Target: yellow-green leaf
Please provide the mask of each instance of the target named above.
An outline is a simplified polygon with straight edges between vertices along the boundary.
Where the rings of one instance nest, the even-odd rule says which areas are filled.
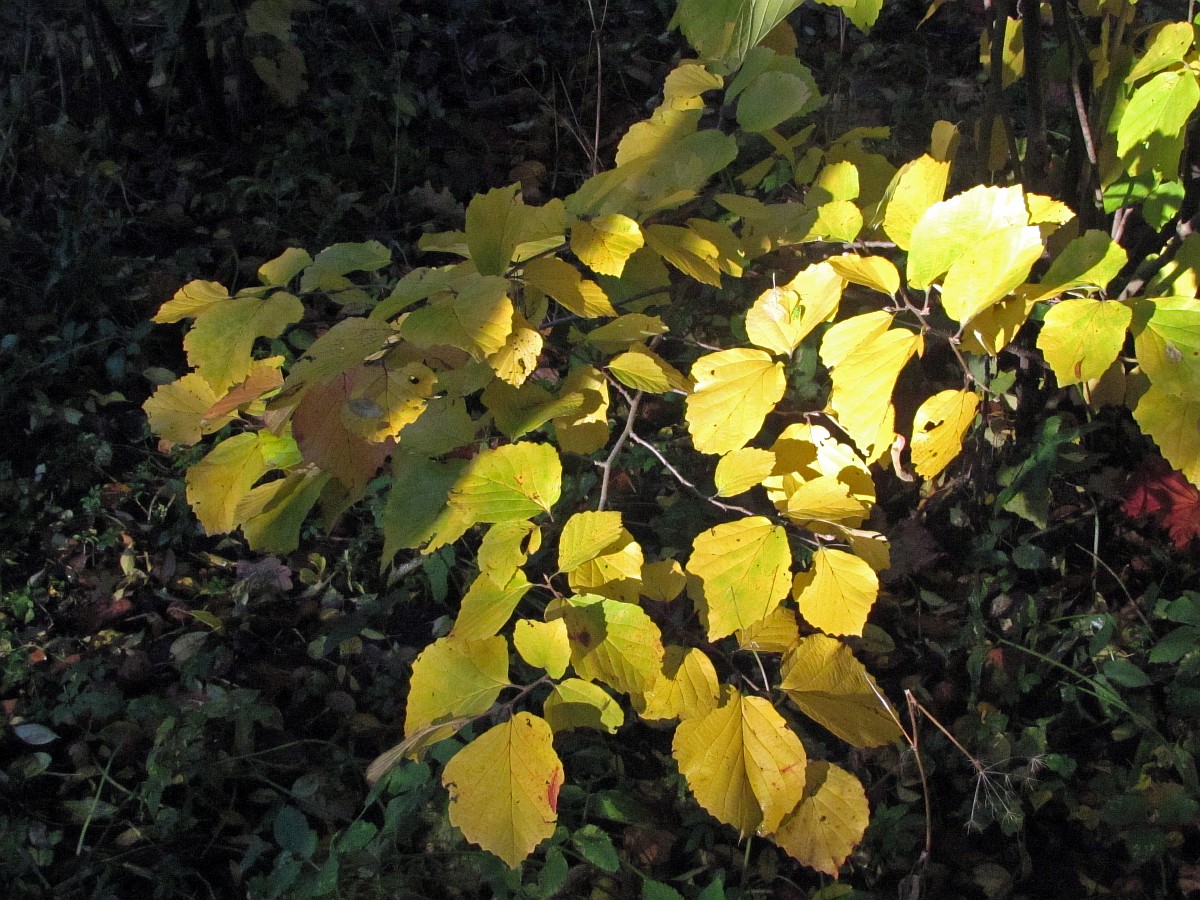
[[[525,662],[531,666],[544,669],[554,679],[562,678],[570,661],[570,645],[566,623],[561,619],[544,622],[520,618],[515,625],[513,639],[515,648]]]
[[[642,583],[641,594],[648,599],[659,602],[670,602],[677,598],[686,585],[686,576],[677,561],[672,558],[643,564],[641,577]]]
[[[509,281],[502,277],[481,275],[465,282],[455,295],[437,298],[427,306],[413,312],[405,319],[401,328],[401,335],[421,348],[448,345],[467,351],[475,360],[482,360],[503,348],[514,327],[514,307],[508,295]]]
[[[696,280],[719,288],[721,284],[719,264],[720,251],[714,244],[688,228],[676,226],[654,224],[647,226],[644,230],[646,245],[673,266]]]
[[[876,747],[900,738],[902,733],[875,680],[844,643],[822,634],[814,634],[800,640],[782,662],[780,687],[801,711],[848,743],[861,748]]]
[[[643,562],[642,549],[627,530],[623,529],[609,545],[592,548],[596,554],[568,572],[568,583],[572,589],[578,592],[595,594],[635,604],[641,591],[640,579]]]
[[[443,535],[450,541],[456,540],[472,523],[464,518],[458,510],[449,506],[450,493],[460,478],[466,463],[456,458],[445,463],[400,452],[394,455],[392,462],[392,481],[381,517],[384,540],[383,561],[386,566],[400,549],[416,549],[438,535]]]
[[[893,297],[900,288],[900,275],[894,264],[884,256],[859,256],[855,254],[844,254],[830,258],[826,261],[841,278],[851,283],[862,285]]]
[[[609,437],[608,411],[609,405],[609,390],[607,381],[599,370],[591,366],[577,366],[569,371],[562,384],[562,394],[579,393],[584,400],[578,412],[553,418],[554,431],[560,448],[563,452],[585,455],[592,453],[607,444]]]
[[[224,286],[217,282],[193,280],[181,287],[170,300],[164,303],[151,320],[161,324],[174,323],[186,318],[195,318],[210,307],[230,299],[228,291]]]
[[[693,542],[693,551],[686,568],[689,575],[688,592],[697,605],[709,639],[715,640],[750,626],[766,617],[787,596],[792,558],[784,527],[773,525],[766,517],[754,516],[719,525],[699,534]]]
[[[1124,267],[1128,261],[1127,253],[1121,246],[1113,241],[1106,231],[1090,230],[1083,235],[1075,239],[1059,253],[1040,282],[1020,289],[1017,293],[1029,304],[1052,298],[1067,291],[1082,288],[1104,288]]]
[[[598,274],[620,277],[630,256],[645,244],[638,222],[626,216],[616,213],[596,217],[589,221],[579,220],[571,225],[570,250],[586,265]],[[691,66],[695,70],[701,67]]]
[[[231,532],[240,522],[236,514],[239,504],[258,480],[272,468],[264,458],[259,433],[243,433],[229,438],[216,445],[203,459],[188,469],[186,477],[186,494],[188,502],[207,533],[211,535]]]
[[[1138,401],[1133,414],[1142,431],[1152,438],[1169,463],[1195,485],[1200,485],[1200,399],[1194,396],[1185,398],[1165,392],[1152,383]]]
[[[593,281],[583,279],[575,267],[557,257],[541,257],[524,264],[523,277],[526,283],[550,296],[571,312],[583,318],[612,317],[618,315],[601,287]]]
[[[878,576],[864,560],[843,551],[821,547],[813,555],[812,565],[808,571],[797,574],[793,584],[793,594],[805,619],[815,627],[834,635],[861,635],[871,608],[878,594]]]
[[[619,703],[599,685],[579,679],[568,679],[556,685],[544,702],[543,715],[555,733],[581,728],[591,728],[613,734],[624,722],[624,715]]]
[[[496,583],[506,583],[517,569],[524,565],[529,555],[540,549],[541,533],[538,527],[527,521],[511,521],[494,524],[483,537],[477,555],[477,564],[481,573],[485,573]]]
[[[391,252],[381,242],[373,241],[335,244],[322,250],[304,271],[300,283],[301,290],[306,292],[325,287],[330,284],[346,284],[340,277],[357,271],[374,272],[390,264]],[[331,281],[331,276],[337,280]]]
[[[441,638],[426,647],[413,663],[405,719],[404,737],[411,739],[435,725],[481,714],[489,709],[509,682],[508,675],[509,658],[507,640],[500,635],[472,641],[450,637]],[[444,728],[433,729],[409,752],[415,756],[423,748],[456,732],[461,724],[449,724]]]
[[[557,452],[551,445],[523,442],[483,450],[468,464],[450,496],[450,503],[461,510],[471,522],[494,523],[530,518],[542,512],[548,512],[560,496],[562,471]]]
[[[683,720],[677,729],[672,748],[680,770],[700,805],[717,819],[736,828],[741,835],[774,831],[803,797],[807,759],[802,743],[766,698],[744,697],[733,689],[724,705],[702,716]]]
[[[254,488],[239,505],[235,516],[242,521],[242,531],[251,550],[277,553],[290,553],[299,547],[301,526],[332,477],[326,473],[310,470],[290,472],[286,477]]]
[[[586,680],[598,681],[620,691],[639,697],[654,684],[661,671],[664,652],[659,629],[644,611],[636,605],[593,595],[582,595],[570,598],[560,612],[567,626],[571,648],[571,661],[577,675]]]
[[[267,297],[241,296],[224,300],[208,306],[198,313],[194,324],[183,340],[190,364],[219,392],[244,380],[250,373],[255,361],[252,352],[255,341],[260,337],[274,338],[283,333],[287,326],[299,321],[304,314],[304,306],[297,297],[282,291],[278,291]]]
[[[479,574],[462,599],[459,613],[451,630],[450,637],[465,640],[477,640],[493,636],[506,625],[519,602],[531,586],[522,571],[518,570],[503,584],[498,583],[485,573]]]
[[[205,414],[220,397],[205,378],[194,371],[169,384],[161,385],[143,405],[153,432],[168,443],[189,446],[198,442],[203,435],[214,433],[236,417],[232,414],[226,414],[210,419]]]
[[[714,477],[718,497],[731,497],[742,493],[761,483],[771,474],[775,464],[775,455],[771,451],[754,448],[740,448],[723,455],[715,468]]]
[[[690,373],[696,387],[687,400],[686,417],[695,448],[701,453],[722,454],[742,447],[760,431],[766,416],[782,397],[787,384],[783,367],[763,351],[739,348],[712,353],[697,359]]]
[[[564,777],[563,766],[553,748],[553,732],[545,720],[520,711],[513,718],[486,731],[456,754],[446,765],[441,780],[450,792],[449,818],[468,840],[495,854],[511,868],[515,868],[545,839],[553,835],[557,820],[557,799]]]
[[[1152,384],[1160,391],[1190,400],[1200,395],[1200,300],[1187,297],[1162,297],[1140,300],[1135,307],[1132,326],[1138,363],[1148,376]]]
[[[620,538],[625,531],[620,512],[606,512],[586,511],[575,514],[564,524],[559,541],[559,572],[570,572],[589,560],[604,553],[606,549]]]
[[[805,337],[823,322],[827,321],[836,313],[843,291],[845,281],[827,261],[802,269],[792,281],[781,287],[770,289],[761,294],[746,315],[746,331],[750,342],[780,355],[790,355]]]
[[[963,437],[974,421],[979,402],[979,395],[970,390],[947,390],[934,395],[923,402],[915,414],[912,431],[911,454],[914,467],[919,475],[930,480],[940,473],[961,451]]]
[[[503,347],[488,356],[487,361],[499,378],[514,386],[521,386],[537,368],[544,341],[540,332],[530,326],[529,322],[518,312],[513,313],[513,330],[508,336]]]
[[[312,264],[313,260],[309,253],[303,249],[293,248],[287,248],[281,255],[261,265],[258,271],[259,277],[264,285],[271,286],[283,287],[304,269]]]
[[[661,334],[665,333],[669,330],[661,318],[638,313],[628,313],[591,331],[586,336],[587,342],[603,352],[616,352],[627,349],[630,345],[642,342]]]
[[[635,390],[661,394],[676,391],[686,394],[691,388],[691,382],[681,373],[651,350],[640,344],[634,344],[625,352],[615,357],[608,363],[607,368],[622,384]]]
[[[836,878],[840,868],[864,836],[870,813],[869,804],[862,784],[854,775],[826,761],[814,761],[808,765],[803,799],[793,812],[786,817],[770,839],[804,865]]]
[[[502,188],[496,188],[474,197],[466,209],[466,242],[477,272],[485,276],[499,276],[504,274],[510,263],[522,230],[526,208],[519,194],[520,184],[516,183]]]
[[[644,706],[640,714],[646,720],[685,719],[704,715],[716,708],[720,700],[721,692],[717,674],[711,661],[702,650],[672,645],[666,647],[661,672],[644,698]]]
[[[1132,308],[1116,301],[1104,302],[1088,299],[1064,299],[1047,310],[1037,344],[1055,374],[1060,386],[1081,383],[1097,378],[1111,365],[1121,351],[1132,316]]]

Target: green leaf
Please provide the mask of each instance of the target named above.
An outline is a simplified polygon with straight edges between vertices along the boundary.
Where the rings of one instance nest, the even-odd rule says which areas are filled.
[[[291,806],[283,806],[278,810],[273,823],[273,835],[276,843],[282,848],[301,858],[307,859],[315,852],[317,845],[317,834],[309,825],[307,819],[302,812]]]
[[[551,445],[523,442],[483,450],[468,464],[450,496],[450,504],[458,509],[467,521],[485,523],[504,522],[529,518],[550,510],[558,500],[561,492],[562,470],[557,452]]]
[[[385,566],[400,549],[416,549],[438,534],[458,522],[462,525],[449,540],[455,540],[470,524],[448,506],[451,491],[458,482],[466,465],[464,460],[450,460],[445,463],[397,452],[392,461],[392,478],[386,502],[379,518],[384,538],[383,560]]]
[[[1200,300],[1188,297],[1164,297],[1139,300],[1134,308],[1132,329],[1135,339],[1134,344],[1138,362],[1156,389],[1165,393],[1190,399],[1200,395]]]
[[[584,858],[590,863],[605,872],[614,873],[620,868],[620,861],[610,836],[592,823],[580,828],[571,835],[571,842]]]
[[[470,255],[477,271],[483,276],[500,276],[504,274],[511,261],[520,236],[526,208],[519,195],[520,185],[516,183],[503,188],[496,188],[473,198],[466,210],[466,240]]]
[[[391,263],[391,251],[377,240],[358,243],[341,243],[333,245],[321,251],[309,266],[305,269],[301,278],[300,289],[306,292],[325,287],[330,283],[329,276],[343,276],[352,272],[374,272],[385,267]]]
[[[581,728],[591,728],[612,734],[624,723],[624,714],[619,703],[599,685],[576,678],[566,680],[556,685],[544,703],[543,714],[555,733]],[[558,620],[552,624],[564,624]]]
[[[278,291],[267,297],[239,296],[210,305],[197,314],[195,323],[183,340],[189,363],[219,393],[242,381],[250,374],[254,361],[252,352],[256,339],[278,337],[290,325],[301,320],[305,308],[297,297],[282,291]]]
[[[784,18],[801,4],[804,0],[680,0],[670,27],[678,27],[700,56],[716,63],[718,72],[732,72],[739,68],[752,48],[756,47]]]
[[[739,125],[748,132],[755,133],[768,131],[799,114],[804,107],[813,99],[812,89],[807,81],[791,73],[779,71],[767,71],[755,78],[739,96],[736,116]]]
[[[252,550],[278,553],[290,553],[299,547],[301,526],[330,480],[329,474],[314,471],[296,471],[283,478],[252,489],[239,505],[235,516],[242,520],[242,530]]]
[[[1183,135],[1187,121],[1200,102],[1200,84],[1195,73],[1189,67],[1161,72],[1137,88],[1121,114],[1117,129],[1117,156],[1129,165],[1136,162],[1136,172],[1154,172],[1166,180],[1174,180],[1177,175]]]
[[[1083,235],[1075,239],[1056,257],[1040,283],[1021,290],[1018,294],[1029,304],[1049,299],[1065,292],[1082,288],[1104,288],[1124,267],[1128,260],[1125,250],[1105,232],[1098,230],[1089,230]]]

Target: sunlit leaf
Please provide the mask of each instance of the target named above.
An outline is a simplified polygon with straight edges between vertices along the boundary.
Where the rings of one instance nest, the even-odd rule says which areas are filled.
[[[194,318],[216,304],[227,301],[231,298],[227,289],[218,282],[193,280],[181,287],[170,300],[164,303],[151,320],[161,324],[175,323],[186,318]]]
[[[598,274],[618,277],[622,275],[627,261],[632,254],[644,245],[644,238],[636,221],[620,214],[611,214],[596,217],[590,221],[580,220],[572,223],[570,244],[572,252],[586,265]],[[689,69],[705,70],[698,66],[690,66]]]
[[[523,572],[518,570],[503,584],[494,581],[487,573],[479,573],[462,599],[459,613],[450,632],[450,637],[469,641],[491,637],[506,625],[520,600],[531,587]]]
[[[404,737],[411,739],[432,725],[482,714],[488,710],[508,683],[508,645],[505,637],[496,636],[472,641],[449,637],[440,638],[427,646],[413,662],[405,718]],[[411,747],[410,754],[416,757],[422,748],[456,732],[460,725],[451,724],[433,731],[417,746]]]
[[[1031,303],[1049,299],[1067,291],[1082,288],[1104,288],[1124,267],[1128,260],[1126,251],[1105,232],[1098,230],[1089,230],[1066,246],[1055,258],[1046,274],[1038,284],[1029,286],[1018,292],[1026,302]]]
[[[1132,309],[1127,305],[1113,301],[1104,302],[1080,298],[1069,298],[1054,304],[1046,313],[1037,344],[1054,373],[1060,386],[1081,383],[1098,377],[1106,371],[1121,351],[1132,316]]]
[[[495,276],[479,276],[466,282],[455,295],[436,299],[429,305],[413,312],[403,322],[400,334],[421,348],[448,345],[467,351],[475,360],[481,360],[502,349],[513,330],[513,304],[507,293],[509,288],[509,280]]]
[[[579,393],[583,399],[582,405],[577,412],[554,418],[553,423],[558,445],[563,452],[586,455],[596,451],[607,444],[610,434],[608,418],[609,400],[609,389],[607,381],[599,370],[591,366],[576,366],[569,371],[562,385],[562,393],[567,394]]]
[[[485,573],[496,583],[506,583],[517,569],[524,565],[529,555],[539,549],[541,542],[541,530],[530,522],[521,520],[498,523],[489,528],[480,544],[476,560],[481,573]]]
[[[1138,401],[1133,414],[1139,426],[1158,446],[1164,458],[1193,484],[1200,485],[1200,400],[1194,396],[1185,398],[1165,392],[1152,383]]]
[[[1168,180],[1177,173],[1182,142],[1181,135],[1190,116],[1200,102],[1200,83],[1195,72],[1185,67],[1160,72],[1137,88],[1122,111],[1116,129],[1117,143],[1116,154],[1123,160],[1139,157],[1137,171],[1154,172]]]
[[[687,393],[691,388],[691,382],[685,376],[655,353],[641,344],[634,344],[625,352],[615,357],[608,363],[607,368],[622,384],[633,389],[653,393],[667,393],[673,391]]]
[[[581,728],[591,728],[613,734],[624,722],[624,714],[619,703],[599,685],[579,679],[568,679],[557,684],[544,702],[543,715],[555,733]]]
[[[803,0],[686,0],[681,0],[671,23],[672,27],[679,27],[690,44],[701,57],[720,62],[720,68],[727,72],[737,70],[749,52],[791,12],[799,6]]]
[[[781,287],[770,289],[761,294],[746,315],[746,332],[751,343],[781,355],[790,355],[805,337],[822,322],[827,321],[836,313],[846,282],[827,261],[802,269],[792,281]]]
[[[1135,338],[1134,345],[1139,364],[1157,390],[1189,399],[1200,396],[1200,300],[1187,297],[1162,297],[1139,300],[1134,309],[1132,328]]]
[[[494,523],[530,518],[542,512],[548,512],[560,496],[562,471],[557,452],[551,445],[523,442],[482,450],[467,466],[450,496],[450,503],[461,510],[471,522]]]
[[[194,371],[171,383],[159,386],[143,406],[148,418],[151,430],[167,443],[188,446],[197,443],[203,435],[214,433],[236,417],[230,412],[210,419],[205,414],[217,400],[219,396],[206,379]]]
[[[595,555],[568,572],[568,582],[573,591],[599,595],[636,604],[641,590],[640,578],[643,561],[642,549],[627,530],[623,529],[610,545],[595,547]]]
[[[240,523],[236,515],[238,505],[249,492],[253,485],[271,468],[264,458],[259,434],[249,432],[233,436],[219,443],[201,460],[188,469],[186,478],[188,502],[208,535],[231,532]]]
[[[732,688],[724,705],[700,717],[685,718],[678,726],[672,748],[680,770],[700,805],[720,821],[733,826],[743,835],[773,831],[803,797],[807,759],[802,743],[767,699],[759,697],[744,697]]]
[[[802,801],[782,822],[770,839],[802,864],[833,877],[863,838],[869,821],[870,811],[864,788],[856,776],[824,760],[809,763],[806,773],[806,785]]]
[[[714,479],[718,496],[731,497],[742,493],[759,484],[772,473],[775,463],[775,456],[771,451],[754,448],[742,448],[723,455],[715,468]]]
[[[987,236],[1006,229],[1028,226],[1028,213],[1020,186],[996,187],[980,185],[950,199],[931,205],[913,227],[907,266],[907,276],[910,287],[924,289],[949,270],[953,264]],[[1025,241],[1024,235],[1018,232],[1018,241]]]
[[[704,715],[717,707],[721,693],[718,677],[712,662],[702,650],[672,645],[666,647],[661,672],[645,695],[641,717],[646,720],[685,719]]]
[[[258,270],[259,278],[264,285],[271,286],[284,287],[297,275],[304,269],[312,264],[313,260],[309,253],[303,249],[293,248],[287,248],[281,255],[261,265]]]
[[[687,564],[689,594],[697,605],[710,640],[715,640],[750,626],[766,617],[787,595],[790,577],[791,555],[785,530],[760,515],[718,525],[699,534],[694,541],[692,554]]]
[[[589,560],[603,553],[605,549],[617,541],[624,531],[621,512],[606,512],[586,511],[574,514],[564,524],[559,540],[559,572],[570,572]]]
[[[740,649],[758,652],[768,652],[783,653],[791,649],[799,639],[799,627],[794,610],[784,607],[778,607],[762,621],[736,632],[736,638]]]
[[[641,593],[647,599],[660,602],[669,602],[678,597],[686,585],[686,576],[678,562],[672,558],[643,564],[641,576],[642,584]]]
[[[518,712],[511,719],[486,731],[461,750],[446,765],[441,780],[450,792],[449,818],[468,840],[497,855],[512,869],[532,852],[541,841],[553,835],[557,820],[557,799],[564,777],[563,767],[553,747],[553,734],[547,721],[525,712]]]
[[[883,222],[884,231],[902,251],[910,249],[913,230],[917,223],[929,208],[943,199],[948,181],[950,165],[948,160],[942,161],[927,154],[904,165],[895,176],[889,189]]]
[[[603,352],[616,352],[627,349],[630,345],[640,343],[667,332],[668,328],[660,317],[631,312],[587,333],[587,342]]]
[[[979,394],[968,390],[946,390],[938,393],[924,401],[915,414],[912,431],[911,454],[914,467],[920,476],[929,479],[939,474],[961,451],[963,437],[974,421],[979,402]]]
[[[224,300],[206,307],[198,314],[192,327],[184,337],[184,346],[190,363],[219,393],[245,379],[251,372],[254,361],[252,351],[256,339],[277,337],[290,325],[301,320],[305,308],[297,297],[281,290],[266,297],[241,296]]]
[[[696,449],[701,453],[722,454],[742,447],[759,432],[767,415],[782,397],[786,386],[783,367],[763,351],[739,348],[712,353],[698,359],[692,368],[691,375],[696,387],[687,400],[687,423]]]
[[[566,623],[561,619],[544,622],[520,618],[515,625],[513,637],[514,645],[523,660],[530,666],[544,669],[554,679],[562,678],[570,661],[570,645]]]
[[[839,276],[850,283],[859,284],[893,297],[900,288],[900,276],[893,263],[884,256],[860,256],[853,254],[844,254],[832,257],[826,261]]]
[[[696,280],[719,288],[721,284],[721,272],[718,263],[720,252],[715,245],[688,228],[669,225],[654,224],[643,228],[646,245],[671,265]]]
[[[555,257],[541,257],[524,264],[523,277],[526,283],[547,294],[571,312],[583,318],[612,317],[618,315],[600,286],[593,281],[583,279],[575,267]]]
[[[821,547],[813,555],[812,565],[808,571],[797,574],[793,586],[793,594],[805,619],[815,627],[833,635],[861,635],[871,608],[878,594],[879,578],[866,562],[853,555],[840,550]]]
[[[476,269],[482,276],[499,276],[504,274],[509,265],[520,236],[526,207],[519,194],[520,184],[513,184],[506,187],[493,189],[472,199],[466,210],[466,242]]]
[[[782,661],[780,687],[800,710],[845,741],[860,748],[875,747],[899,739],[902,734],[874,679],[843,642],[822,634],[814,634],[801,639]]]
[[[954,321],[966,322],[1001,299],[1025,281],[1033,265],[1042,255],[1043,247],[1040,229],[1034,226],[1011,226],[990,232],[965,250],[949,267],[942,284],[941,300],[944,310]]]
[[[402,429],[418,419],[425,410],[427,401],[433,394],[437,379],[432,370],[420,363],[410,363],[392,368],[385,366],[373,366],[363,371],[356,381],[342,408],[342,421],[347,430],[371,442],[379,442],[398,436]]]
[[[664,652],[659,629],[644,611],[636,605],[592,595],[571,597],[561,610],[562,619],[566,622],[571,646],[571,663],[580,678],[600,682],[625,693],[640,697],[654,684],[661,671]]]

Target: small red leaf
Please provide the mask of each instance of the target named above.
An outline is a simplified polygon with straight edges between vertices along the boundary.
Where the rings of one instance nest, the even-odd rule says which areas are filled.
[[[1128,480],[1123,495],[1123,513],[1132,518],[1148,517],[1167,530],[1175,547],[1181,550],[1187,549],[1192,540],[1200,538],[1200,491],[1180,473],[1171,469],[1165,460],[1158,458],[1149,461]]]

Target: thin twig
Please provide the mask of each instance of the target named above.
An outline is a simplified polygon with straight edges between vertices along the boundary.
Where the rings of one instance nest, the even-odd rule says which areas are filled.
[[[629,437],[633,442],[643,447],[653,454],[680,484],[705,501],[721,509],[730,512],[736,512],[748,516],[757,515],[753,511],[739,506],[724,503],[706,494],[683,476],[666,458],[659,450],[650,443],[632,432]]]
[[[629,410],[624,428],[605,461],[597,464],[602,469],[601,488],[597,509],[602,512],[607,506],[610,483],[614,464],[627,443],[633,435],[633,427],[641,401],[644,395],[639,390],[629,403]]]

